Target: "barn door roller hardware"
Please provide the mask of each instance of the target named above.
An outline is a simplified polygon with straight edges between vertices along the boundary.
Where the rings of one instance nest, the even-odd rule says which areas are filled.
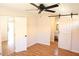
[[[72,19],[73,15],[78,15],[78,13],[69,13],[71,14],[67,14],[61,15],[61,14],[53,16],[48,16],[51,17],[59,17],[60,18],[62,16],[71,16]]]

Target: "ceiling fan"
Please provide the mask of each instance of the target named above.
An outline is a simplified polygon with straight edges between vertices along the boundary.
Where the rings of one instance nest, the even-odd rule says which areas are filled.
[[[48,9],[54,8],[59,6],[59,4],[56,4],[49,6],[46,7],[44,4],[40,4],[39,6],[35,5],[37,4],[31,3],[30,4],[36,7],[37,9],[38,7],[39,13],[38,11],[39,14],[43,11],[55,13],[55,11],[51,10]]]

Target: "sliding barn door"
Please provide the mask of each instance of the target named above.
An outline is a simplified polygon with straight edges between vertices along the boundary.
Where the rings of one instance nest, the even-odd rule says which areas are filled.
[[[66,50],[71,50],[71,30],[72,26],[71,25],[72,21],[71,16],[62,16],[61,18],[60,16],[59,23],[59,40],[58,44],[59,48],[68,49]]]
[[[72,19],[73,19],[72,26],[73,26],[72,29],[72,51],[79,53],[79,45],[78,47],[79,43],[79,16],[78,15],[74,15]]]
[[[27,43],[26,45],[27,41],[27,24],[26,17],[15,17],[15,52],[25,51],[27,47]]]

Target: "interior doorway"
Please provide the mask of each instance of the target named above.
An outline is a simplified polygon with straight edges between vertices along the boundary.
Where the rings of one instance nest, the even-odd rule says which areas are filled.
[[[58,39],[59,31],[58,27],[59,25],[58,18],[56,17],[50,17],[51,21],[51,33],[50,44],[51,48],[52,46],[53,55],[58,55]]]
[[[2,16],[2,17],[0,17],[1,20],[1,23],[0,24],[1,24],[1,38],[2,38],[2,54],[3,56],[7,56],[7,55],[10,56],[10,55],[14,55],[14,52],[21,52],[21,51],[26,51],[27,50],[27,20],[26,17],[23,16],[21,17],[21,16],[18,16],[18,17],[13,17],[13,16]],[[0,40],[1,40],[1,39]],[[1,41],[0,41],[1,42]],[[1,46],[0,47],[1,47]],[[1,51],[1,50],[0,51]]]
[[[11,17],[11,15],[8,19],[8,27],[7,25],[8,29],[7,31],[8,33],[8,53],[7,51],[8,55],[15,55],[16,52],[26,51],[27,49],[27,23],[26,19],[27,21],[26,17]],[[14,54],[14,52],[15,52],[15,53]]]

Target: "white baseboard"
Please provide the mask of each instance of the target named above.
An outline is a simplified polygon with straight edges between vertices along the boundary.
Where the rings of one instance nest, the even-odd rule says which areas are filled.
[[[75,50],[71,50],[72,52],[79,53],[79,51]]]

